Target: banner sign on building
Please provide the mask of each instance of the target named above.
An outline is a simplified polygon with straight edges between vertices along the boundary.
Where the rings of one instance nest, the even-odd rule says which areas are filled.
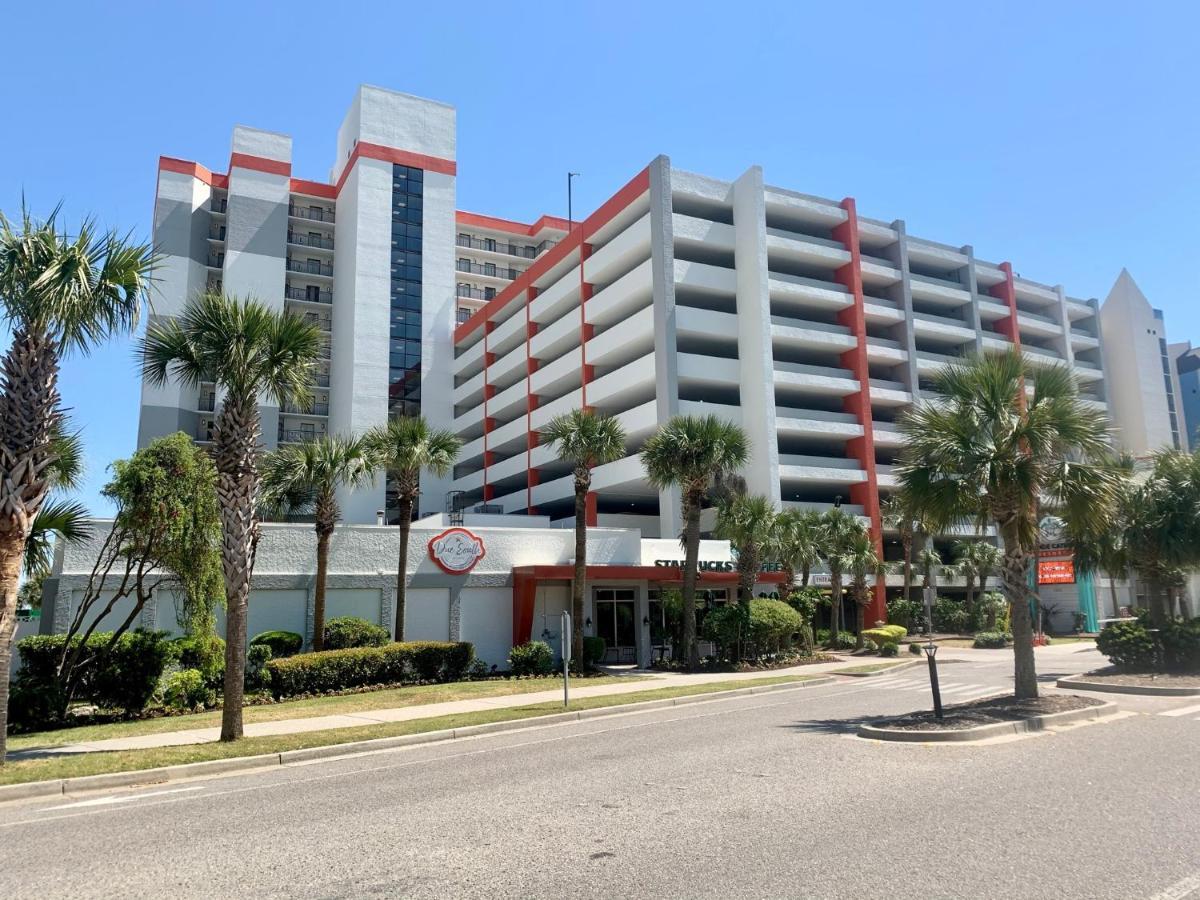
[[[1056,516],[1045,516],[1039,524],[1039,547],[1037,567],[1037,585],[1075,584],[1074,551],[1069,541],[1064,522]]]

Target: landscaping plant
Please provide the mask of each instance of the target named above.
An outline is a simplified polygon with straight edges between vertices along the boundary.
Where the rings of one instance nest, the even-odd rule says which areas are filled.
[[[550,675],[554,668],[554,653],[548,644],[542,641],[531,641],[511,648],[508,660],[511,674],[516,677],[537,676]]]
[[[344,616],[331,619],[325,624],[323,645],[325,649],[341,649],[370,646],[382,646],[390,642],[390,636],[387,628],[358,617]]]

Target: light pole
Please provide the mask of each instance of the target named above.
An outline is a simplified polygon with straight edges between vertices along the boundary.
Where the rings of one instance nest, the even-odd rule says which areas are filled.
[[[580,173],[574,172],[567,172],[568,203],[568,235],[573,229],[573,179],[580,176]]]
[[[928,641],[923,648],[926,653],[935,715],[938,720],[943,719],[943,714],[936,662],[937,646],[933,638],[932,627],[932,614],[933,598],[936,591],[936,576],[932,576],[930,585],[924,589],[924,598],[928,625],[927,630]]]

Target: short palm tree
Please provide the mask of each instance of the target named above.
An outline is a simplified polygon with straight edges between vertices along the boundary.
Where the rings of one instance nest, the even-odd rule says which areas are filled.
[[[822,515],[821,524],[827,561],[830,571],[831,585],[830,646],[836,649],[838,645],[838,634],[842,630],[841,613],[844,576],[848,570],[847,563],[853,560],[852,551],[863,535],[867,534],[867,528],[860,519],[847,513],[839,507],[828,511]]]
[[[884,527],[896,530],[900,538],[903,554],[901,570],[903,577],[903,598],[906,603],[910,600],[913,572],[914,544],[916,536],[925,530],[920,510],[916,506],[913,498],[907,491],[897,490],[882,505],[881,515]]]
[[[1151,618],[1160,624],[1175,614],[1174,596],[1183,581],[1183,573],[1200,565],[1200,451],[1190,454],[1172,449],[1155,454],[1152,471],[1134,493],[1132,521],[1128,531],[1130,557],[1141,578],[1147,582],[1151,590]]]
[[[1135,481],[1135,460],[1129,453],[1113,454],[1112,464],[1123,477],[1118,493],[1111,522],[1093,533],[1080,534],[1072,532],[1070,536],[1075,571],[1081,575],[1103,571],[1108,577],[1113,618],[1120,616],[1120,600],[1117,590],[1118,578],[1128,581],[1134,560],[1130,543],[1131,531],[1139,512],[1138,485]]]
[[[1109,519],[1121,478],[1105,460],[1109,445],[1106,417],[1082,403],[1072,374],[1064,367],[1028,369],[1018,351],[951,364],[936,375],[933,383],[942,402],[919,404],[900,421],[906,444],[897,472],[904,489],[911,492],[939,530],[966,521],[982,526],[995,521],[1004,545],[1003,587],[1010,606],[1014,647],[1015,695],[1022,699],[1038,696],[1032,626],[1028,602],[1029,564],[1037,544],[1039,508],[1052,505],[1075,530],[1088,530]],[[1026,383],[1032,383],[1032,395],[1027,398]]]
[[[695,598],[700,532],[700,515],[704,498],[718,474],[738,470],[744,465],[749,453],[748,439],[740,427],[712,415],[702,416],[681,415],[671,419],[648,439],[642,450],[642,460],[649,482],[661,490],[678,488],[681,493],[683,528],[682,542],[685,559],[683,578],[683,634],[689,668],[693,670],[700,666],[696,639]]]
[[[412,521],[420,492],[420,476],[424,470],[441,477],[451,471],[462,443],[454,434],[446,430],[431,428],[422,416],[396,418],[369,431],[364,437],[364,445],[376,463],[391,479],[396,493],[400,535],[395,605],[394,640],[404,641],[408,545]]]
[[[583,667],[583,628],[587,551],[587,495],[591,487],[591,468],[625,457],[626,434],[617,418],[589,410],[577,409],[553,418],[540,434],[557,453],[559,459],[573,465],[575,496],[575,547],[574,576],[572,584],[572,657],[577,667]]]
[[[955,543],[955,571],[966,581],[966,608],[969,621],[973,621],[974,615],[975,592],[977,585],[980,594],[985,593],[987,580],[1000,566],[1002,561],[1002,553],[997,546],[986,540],[964,540]]]
[[[18,585],[27,543],[52,485],[50,470],[55,458],[54,437],[63,417],[57,383],[61,358],[68,352],[85,353],[112,336],[127,334],[136,327],[148,290],[156,258],[148,244],[138,244],[113,232],[101,233],[92,221],[84,221],[73,238],[58,229],[58,209],[42,223],[23,210],[19,223],[0,215],[0,316],[12,331],[12,341],[0,364],[0,672],[8,673],[11,658]],[[0,766],[5,754],[9,678],[0,676]]]
[[[291,504],[297,494],[307,495],[314,517],[317,545],[312,647],[316,651],[323,651],[326,603],[326,585],[330,539],[341,516],[337,493],[342,488],[352,489],[364,486],[374,481],[376,468],[360,440],[336,436],[324,436],[316,440],[285,447],[266,455],[263,461],[263,492],[269,497],[278,497]]]
[[[771,553],[779,562],[784,572],[787,591],[791,590],[795,582],[797,569],[799,570],[801,587],[808,587],[812,569],[819,564],[824,555],[820,514],[813,510],[785,509],[776,515],[774,533],[771,545]]]
[[[922,548],[917,555],[916,564],[922,576],[922,589],[933,587],[935,576],[943,571],[945,564],[941,555],[931,543]]]
[[[877,554],[875,544],[867,530],[863,528],[852,535],[842,547],[840,552],[831,557],[831,567],[835,559],[839,570],[850,577],[850,593],[856,609],[856,647],[861,650],[864,646],[865,612],[870,604],[871,590],[867,580],[871,577],[880,575],[882,564]]]
[[[762,495],[742,495],[730,497],[718,507],[715,534],[718,538],[728,540],[736,551],[738,580],[738,601],[747,610],[762,567],[765,554],[769,551],[775,528],[776,513],[770,500]]]
[[[222,532],[222,564],[226,594],[226,659],[221,740],[230,741],[242,738],[242,704],[246,649],[247,607],[258,526],[257,511],[261,485],[258,462],[261,433],[259,401],[262,397],[281,406],[308,402],[323,338],[318,328],[299,318],[272,310],[252,299],[240,299],[218,293],[205,293],[188,302],[180,316],[150,325],[140,347],[143,378],[152,385],[163,385],[173,379],[194,389],[207,380],[225,392],[216,421],[214,452]]]

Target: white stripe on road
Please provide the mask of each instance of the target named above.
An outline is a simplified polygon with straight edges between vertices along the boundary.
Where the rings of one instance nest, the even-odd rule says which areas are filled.
[[[163,795],[204,790],[202,786],[192,786],[133,794],[113,795],[47,808],[41,811],[46,812],[89,807],[93,807],[132,802]]]
[[[941,687],[941,692],[947,694],[951,694],[967,692],[975,692],[979,690],[980,686],[976,684],[953,684]]]
[[[1200,890],[1200,873],[1196,873],[1179,881],[1162,891],[1153,895],[1149,900],[1181,900],[1192,895]]]
[[[1178,717],[1200,712],[1200,704],[1165,711],[1158,714],[1162,716]]]

